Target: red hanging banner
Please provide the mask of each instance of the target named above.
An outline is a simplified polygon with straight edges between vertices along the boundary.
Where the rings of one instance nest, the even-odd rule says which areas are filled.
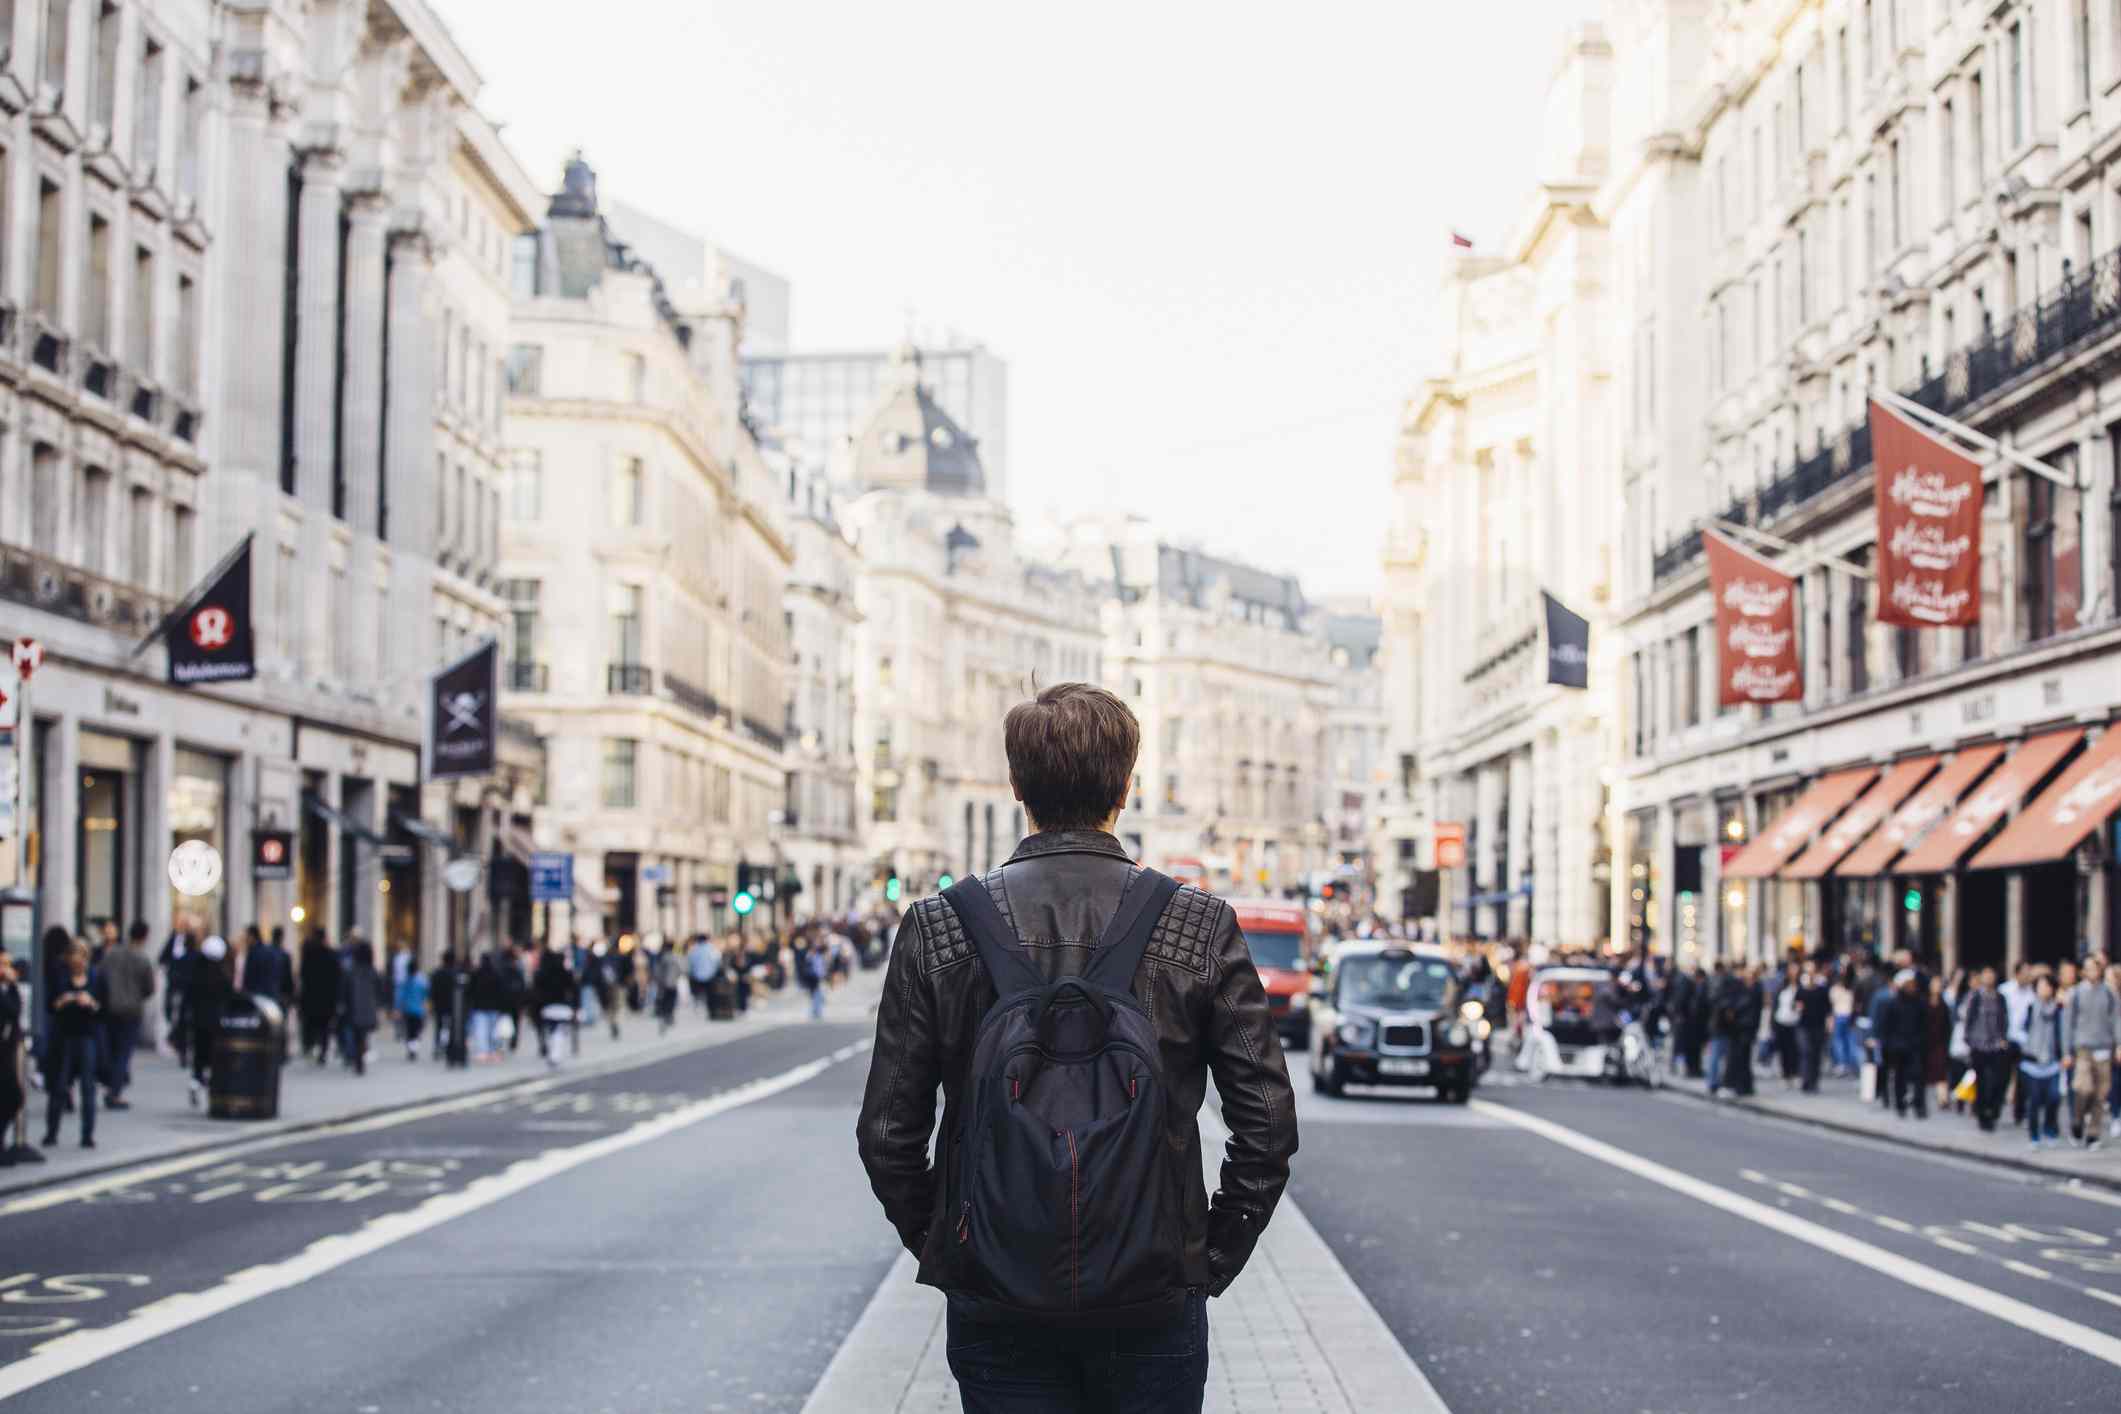
[[[1802,700],[1803,685],[1796,630],[1795,580],[1713,532],[1704,532],[1705,555],[1714,604],[1719,668],[1719,703],[1724,706]]]
[[[1980,465],[1931,436],[1895,412],[1874,401],[1869,404],[1877,527],[1877,622],[1904,627],[1966,626],[1980,623],[1980,551],[1983,486]]]

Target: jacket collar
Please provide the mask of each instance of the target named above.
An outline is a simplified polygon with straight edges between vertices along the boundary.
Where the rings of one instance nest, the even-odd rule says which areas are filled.
[[[1103,830],[1056,830],[1036,833],[1025,837],[1005,864],[1048,855],[1067,853],[1098,854],[1132,862],[1132,857],[1115,836]]]

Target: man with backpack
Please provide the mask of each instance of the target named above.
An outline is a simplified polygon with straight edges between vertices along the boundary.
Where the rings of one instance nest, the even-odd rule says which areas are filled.
[[[900,926],[889,966],[856,1139],[873,1188],[927,1283],[948,1295],[947,1355],[967,1414],[1035,1407],[1044,1411],[1200,1411],[1207,1370],[1206,1297],[1220,1294],[1241,1271],[1282,1193],[1297,1144],[1292,1091],[1263,988],[1231,909],[1218,898],[1136,866],[1112,832],[1135,769],[1140,726],[1117,696],[1084,683],[1061,683],[1010,710],[1003,724],[1011,781],[1033,831],[1000,868],[917,903]],[[1214,1198],[1205,1194],[1197,1116],[1211,1071],[1229,1136]],[[928,1162],[937,1087],[945,1098],[935,1163]]]

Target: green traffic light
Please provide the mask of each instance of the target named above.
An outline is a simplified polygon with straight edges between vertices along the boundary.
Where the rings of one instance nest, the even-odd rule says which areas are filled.
[[[755,901],[752,895],[747,891],[738,891],[731,900],[731,906],[734,912],[741,917],[747,915],[755,908]]]
[[[892,876],[887,879],[884,892],[886,900],[892,902],[898,901],[901,896],[901,882],[897,876]]]
[[[1905,910],[1911,912],[1920,912],[1922,905],[1922,897],[1919,890],[1911,888],[1904,893],[1903,904]]]
[[[937,884],[938,891],[949,889],[954,884],[954,879],[952,875],[945,873],[939,876]]]

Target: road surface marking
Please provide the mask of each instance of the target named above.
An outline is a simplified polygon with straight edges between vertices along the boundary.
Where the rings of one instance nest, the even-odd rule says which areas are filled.
[[[2039,1267],[2013,1259],[2005,1259],[2002,1264],[2010,1270],[2045,1281],[2054,1280],[2051,1273]]]
[[[557,1087],[687,1056],[745,1035],[764,1034],[795,1024],[793,1020],[758,1029],[688,1038],[679,1043],[657,1043],[629,1055],[577,1063],[557,1073],[356,1118],[277,1132],[210,1150],[153,1161],[65,1185],[38,1189],[10,1200],[0,1200],[0,1218],[38,1211],[229,1161],[264,1150],[321,1139],[377,1131],[443,1115],[511,1104]]]
[[[298,1286],[353,1261],[480,1210],[577,1167],[646,1144],[736,1108],[763,1100],[802,1084],[868,1048],[866,1038],[781,1073],[750,1082],[639,1123],[629,1129],[569,1148],[552,1150],[471,1182],[465,1188],[428,1199],[419,1206],[375,1218],[356,1230],[324,1237],[291,1258],[238,1271],[213,1288],[174,1295],[140,1308],[110,1326],[73,1332],[48,1341],[22,1360],[0,1368],[0,1401],[270,1294]]]
[[[1948,1237],[1932,1234],[1930,1239],[1934,1244],[1963,1255],[1981,1255],[1981,1249],[1973,1245]]]
[[[2095,1288],[2086,1287],[2082,1289],[2089,1295],[2097,1299],[2121,1308],[2121,1297]]]
[[[1854,1237],[1642,1157],[1546,1119],[1489,1102],[1469,1101],[1483,1112],[1604,1163],[1910,1285],[2080,1351],[2116,1367],[2121,1367],[2121,1339],[2051,1312],[1943,1272]]]
[[[1912,1235],[1917,1231],[1914,1225],[1901,1219],[1883,1215],[1872,1215],[1872,1221],[1878,1225],[1898,1233]]]
[[[1849,1216],[1861,1216],[1861,1211],[1856,1206],[1835,1198],[1823,1197],[1818,1200],[1822,1205],[1833,1211]]]

